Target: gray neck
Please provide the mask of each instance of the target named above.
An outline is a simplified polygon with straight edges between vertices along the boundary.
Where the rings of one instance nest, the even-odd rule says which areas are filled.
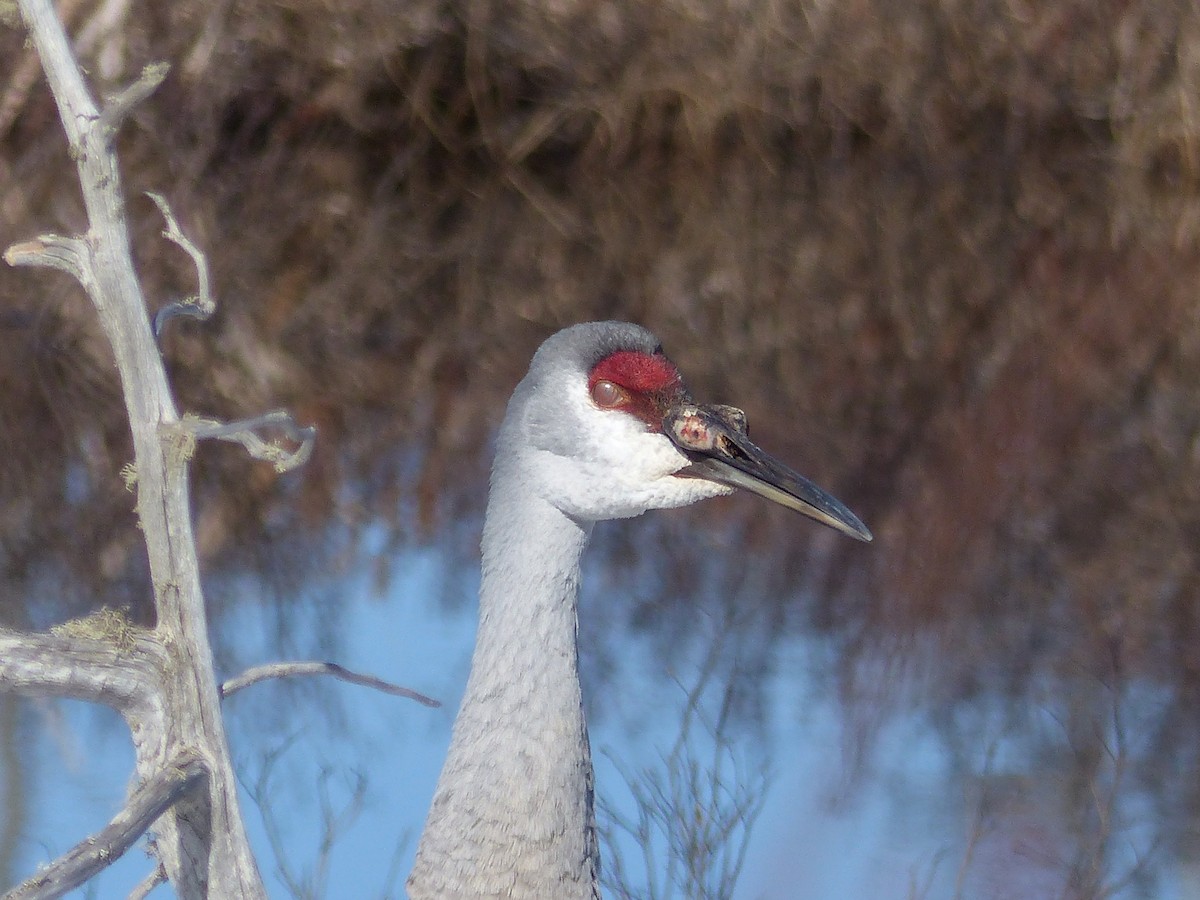
[[[576,633],[580,558],[590,533],[590,523],[579,523],[523,489],[520,480],[495,471],[483,538],[479,629],[468,683],[407,890],[412,900],[428,897],[597,898],[598,851],[592,802],[593,774],[578,677]]]

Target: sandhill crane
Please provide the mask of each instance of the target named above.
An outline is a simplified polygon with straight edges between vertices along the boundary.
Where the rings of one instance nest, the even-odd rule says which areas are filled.
[[[593,773],[577,668],[576,615],[581,555],[595,521],[637,516],[650,509],[678,507],[743,488],[798,511],[861,541],[872,540],[866,526],[838,501],[749,442],[743,414],[732,407],[696,405],[685,389],[680,375],[650,331],[631,324],[606,322],[572,326],[545,340],[511,398],[498,438],[483,532],[479,625],[469,679],[408,885],[409,898],[505,898],[509,900],[570,900],[599,897],[599,855],[593,808]]]

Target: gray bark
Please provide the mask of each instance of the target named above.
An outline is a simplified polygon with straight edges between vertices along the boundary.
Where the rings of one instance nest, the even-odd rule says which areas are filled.
[[[167,808],[154,826],[156,851],[181,900],[211,896],[253,899],[267,896],[244,831],[220,707],[191,521],[186,466],[191,445],[184,437],[133,265],[118,166],[111,142],[124,116],[164,78],[165,67],[152,68],[102,110],[92,99],[62,28],[48,0],[21,0],[20,8],[53,93],[81,183],[88,219],[88,232],[78,237],[47,236],[11,247],[4,256],[11,265],[49,266],[71,272],[89,294],[115,355],[135,449],[137,512],[145,539],[154,589],[157,626],[146,634],[126,626],[124,648],[120,637],[100,629],[96,637],[68,640],[54,652],[30,658],[15,646],[54,643],[55,636],[5,634],[0,679],[9,690],[81,696],[114,706],[126,717],[134,737],[137,781],[150,784],[184,751],[195,754],[208,776],[202,788],[188,792]]]
[[[99,108],[89,93],[66,36],[49,0],[19,0],[19,6],[55,99],[79,177],[88,218],[87,233],[75,236],[45,235],[10,246],[3,257],[11,265],[55,268],[72,274],[90,297],[115,356],[133,439],[135,461],[123,478],[137,491],[136,507],[152,576],[156,625],[150,630],[133,625],[122,614],[105,609],[40,635],[0,628],[0,691],[31,696],[67,697],[105,704],[119,711],[130,728],[136,755],[133,789],[128,802],[110,824],[5,896],[5,900],[59,897],[112,862],[148,830],[159,863],[133,894],[141,897],[167,878],[181,900],[215,897],[233,900],[265,900],[265,889],[245,833],[223,721],[191,519],[186,466],[199,439],[235,441],[282,472],[307,460],[316,432],[298,427],[286,413],[276,412],[230,424],[177,413],[133,263],[113,137],[130,110],[152,93],[168,72],[165,65],[147,67],[140,78]],[[405,688],[325,662],[287,662],[257,667],[226,684],[225,694],[269,678],[322,674],[435,706],[437,702]],[[163,236],[189,253],[197,269],[198,296],[170,306],[157,325],[177,314],[205,318],[213,308],[205,257],[183,234],[163,197],[151,194],[167,222]],[[282,444],[263,435],[283,434]]]

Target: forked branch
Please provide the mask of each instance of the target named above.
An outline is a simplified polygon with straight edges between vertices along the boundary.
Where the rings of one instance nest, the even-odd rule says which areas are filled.
[[[124,808],[99,832],[83,841],[20,885],[4,895],[3,900],[52,900],[83,884],[125,853],[163,813],[172,807],[186,794],[207,778],[207,769],[200,755],[187,749],[133,790]]]
[[[265,891],[241,820],[236,783],[221,717],[191,517],[186,468],[163,434],[180,420],[151,328],[143,291],[134,269],[119,168],[113,149],[113,133],[136,103],[147,98],[165,74],[165,69],[152,67],[101,111],[90,94],[51,0],[19,0],[20,9],[55,99],[82,190],[88,224],[85,236],[47,236],[11,247],[5,256],[12,264],[50,266],[71,272],[87,292],[113,352],[132,433],[137,481],[137,509],[155,592],[156,627],[149,639],[170,650],[168,665],[162,666],[150,706],[153,715],[170,723],[170,728],[138,729],[134,735],[137,776],[148,784],[161,773],[162,762],[188,750],[202,754],[209,772],[203,789],[177,805],[167,800],[140,828],[155,824],[155,846],[178,898],[192,900],[213,896],[265,899]],[[84,676],[77,676],[77,687],[97,693]]]
[[[92,98],[51,0],[17,0],[55,100],[79,178],[87,214],[87,233],[75,236],[45,235],[10,246],[3,256],[10,265],[51,267],[70,273],[87,292],[111,347],[120,378],[135,451],[128,482],[137,486],[137,510],[154,587],[155,629],[135,628],[120,616],[68,623],[52,634],[25,634],[0,629],[0,690],[43,696],[63,696],[104,703],[121,711],[133,730],[138,787],[111,823],[9,894],[5,900],[57,897],[86,881],[127,850],[147,829],[153,829],[157,868],[134,892],[143,895],[166,878],[180,900],[216,897],[261,900],[267,896],[241,820],[236,781],[225,736],[191,520],[186,462],[198,439],[233,440],[282,471],[302,464],[311,454],[316,429],[299,427],[286,412],[273,412],[244,421],[227,423],[178,414],[134,267],[113,136],[134,107],[151,95],[167,74],[167,66],[151,66],[100,109]],[[197,271],[198,293],[159,312],[158,326],[176,314],[205,318],[215,307],[205,255],[184,234],[164,198],[150,194],[166,221],[163,236],[188,253]],[[402,687],[328,663],[285,663],[255,668],[226,685],[226,693],[267,678],[321,673],[435,706],[436,701]]]
[[[204,254],[183,232],[166,199],[158,193],[147,191],[147,196],[156,204],[164,218],[166,225],[162,233],[163,237],[180,247],[192,260],[197,272],[197,294],[165,305],[157,313],[154,320],[155,336],[160,336],[167,321],[174,317],[185,316],[203,321],[208,319],[217,308],[212,293],[207,260]]]
[[[101,703],[124,713],[137,706],[149,703],[161,688],[159,673],[163,655],[157,642],[132,634],[124,641],[97,626],[91,634],[73,633],[31,634],[0,628],[0,683],[7,690],[28,696],[49,696],[66,697]]]
[[[160,62],[148,65],[144,68],[138,79],[119,92],[108,99],[101,112],[97,124],[109,143],[115,137],[122,123],[135,107],[152,95],[170,71],[170,65]]]

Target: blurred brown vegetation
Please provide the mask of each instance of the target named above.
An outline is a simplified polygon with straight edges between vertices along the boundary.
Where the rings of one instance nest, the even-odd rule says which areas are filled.
[[[205,449],[196,471],[199,536],[214,576],[270,571],[285,595],[338,564],[359,564],[365,526],[386,522],[393,546],[443,535],[471,553],[483,500],[489,436],[536,343],[564,323],[610,317],[637,320],[656,330],[700,397],[745,405],[758,440],[842,496],[876,531],[872,548],[856,548],[746,500],[723,502],[605,537],[600,545],[637,579],[662,564],[637,552],[650,528],[677,562],[661,596],[693,597],[701,581],[758,607],[773,626],[820,628],[843,636],[847,691],[872,692],[881,655],[898,668],[929,668],[935,701],[953,704],[984,692],[1022,698],[1037,672],[1111,685],[1135,677],[1169,685],[1174,698],[1156,739],[1192,759],[1200,742],[1188,710],[1200,697],[1200,452],[1200,303],[1200,9],[1183,2],[954,2],[580,2],[159,4],[64,1],[98,88],[113,91],[153,59],[171,61],[173,74],[124,131],[120,145],[142,273],[162,302],[191,289],[187,260],[157,239],[158,219],[139,191],[161,190],[211,259],[220,311],[212,323],[174,327],[163,343],[185,408],[228,417],[285,405],[322,430],[308,469],[282,480],[230,450]],[[118,471],[130,455],[110,360],[82,296],[63,277],[0,270],[0,563],[6,620],[47,622],[99,601],[142,604],[141,556]],[[4,29],[0,47],[0,243],[84,222],[53,107],[18,30]],[[705,562],[723,542],[756,548],[756,598],[745,597],[746,571],[712,573]],[[633,613],[643,623],[669,616],[655,594]],[[900,651],[932,634],[937,650],[915,661]],[[689,533],[702,520],[721,534],[709,544]]]

